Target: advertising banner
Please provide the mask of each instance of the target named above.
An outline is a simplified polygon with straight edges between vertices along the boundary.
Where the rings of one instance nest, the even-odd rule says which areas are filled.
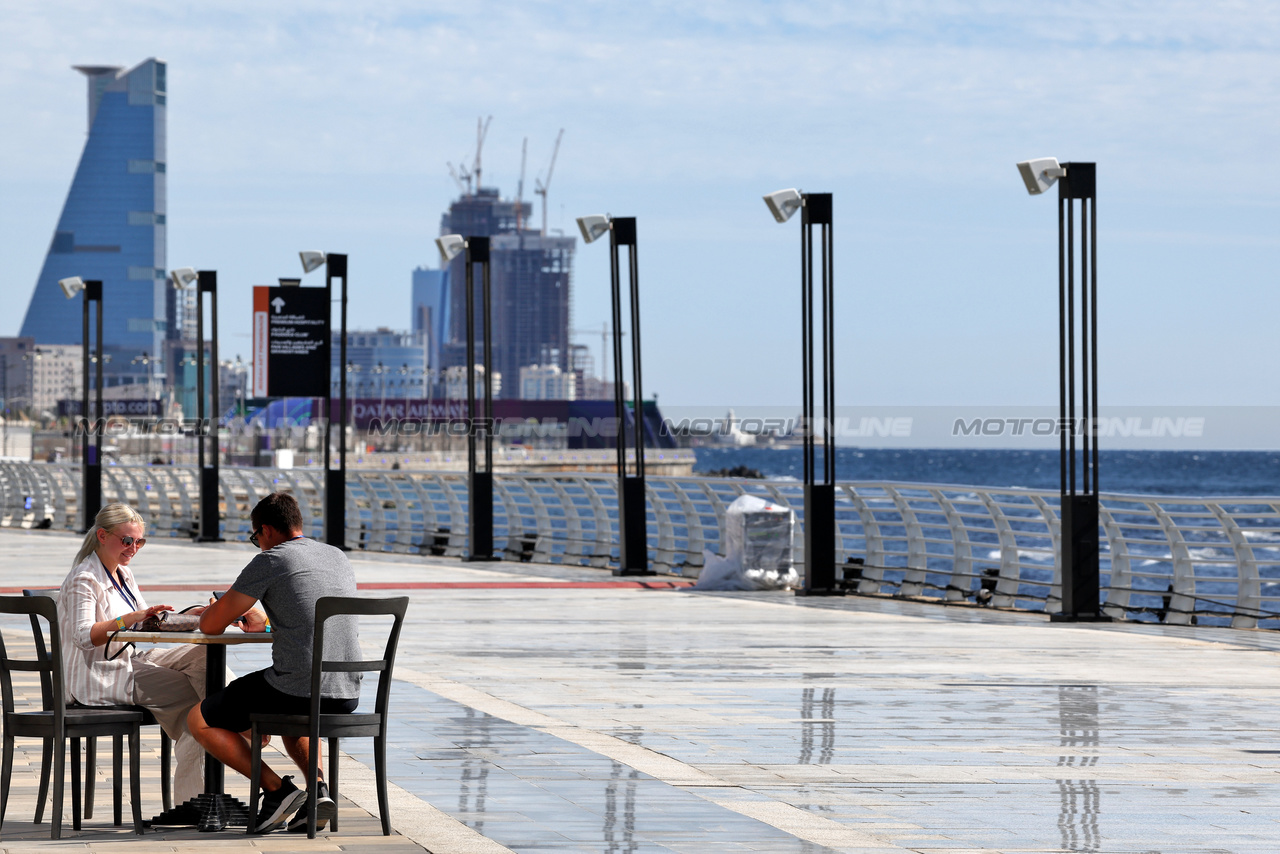
[[[257,397],[328,397],[330,385],[330,308],[327,289],[319,288],[255,286],[253,312],[253,368],[252,394]]]
[[[103,416],[146,417],[161,416],[163,407],[162,401],[143,399],[109,399],[103,401]],[[77,399],[60,399],[57,403],[57,415],[62,416],[80,416],[82,400]],[[91,397],[89,404],[91,412],[95,411],[95,400]]]

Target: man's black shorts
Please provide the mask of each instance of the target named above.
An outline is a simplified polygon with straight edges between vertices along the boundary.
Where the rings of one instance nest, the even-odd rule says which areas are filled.
[[[216,694],[202,700],[201,713],[207,726],[241,732],[249,730],[251,726],[251,713],[305,715],[310,713],[310,698],[285,694],[269,684],[265,678],[266,669],[237,678]],[[358,706],[358,699],[325,698],[321,698],[321,712],[325,714],[344,714],[353,712]]]

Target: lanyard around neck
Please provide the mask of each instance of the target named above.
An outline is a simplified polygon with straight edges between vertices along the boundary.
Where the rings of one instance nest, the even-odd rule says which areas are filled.
[[[116,578],[111,570],[107,570],[108,577],[112,584],[134,611],[138,610],[138,605],[137,601],[126,585],[122,585]]]

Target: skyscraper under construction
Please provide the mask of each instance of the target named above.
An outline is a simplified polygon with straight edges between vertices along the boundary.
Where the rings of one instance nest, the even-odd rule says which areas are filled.
[[[532,205],[527,202],[501,199],[497,188],[479,187],[455,200],[442,218],[441,233],[491,238],[491,306],[493,369],[502,374],[504,387],[516,390],[522,366],[555,364],[563,371],[569,371],[572,271],[576,237],[550,235],[528,226]],[[453,259],[448,272],[449,315],[446,339],[441,347],[442,367],[466,364],[465,254]],[[475,286],[475,315],[477,319],[477,351],[472,361],[480,362],[481,285],[477,267]]]

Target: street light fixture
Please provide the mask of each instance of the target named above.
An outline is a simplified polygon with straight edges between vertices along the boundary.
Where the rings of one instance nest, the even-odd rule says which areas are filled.
[[[1060,163],[1054,158],[1040,158],[1016,164],[1029,194],[1039,195],[1058,182],[1059,338],[1059,399],[1061,556],[1060,561],[1062,612],[1050,616],[1054,621],[1106,621],[1111,619],[1101,613],[1097,417],[1097,341],[1096,162]],[[1076,236],[1075,201],[1080,201],[1079,241]],[[1081,403],[1081,420],[1076,419],[1077,392]],[[1080,319],[1075,318],[1075,302],[1079,293]],[[1076,261],[1078,256],[1080,273],[1077,288]]]
[[[328,544],[346,550],[347,546],[345,542],[347,413],[348,405],[346,372],[339,369],[338,458],[338,469],[331,468],[332,397],[330,393],[325,400],[325,539]],[[312,272],[323,265],[326,269],[326,296],[331,306],[333,282],[335,278],[341,279],[339,365],[347,365],[347,311],[348,297],[347,254],[301,251],[299,255],[304,274]]]
[[[103,412],[103,369],[105,361],[103,354],[103,289],[101,280],[84,281],[79,277],[70,277],[59,280],[59,285],[67,298],[71,299],[83,292],[82,319],[82,359],[83,381],[81,409],[83,485],[83,530],[88,531],[93,525],[102,501],[101,468],[101,439],[105,424]],[[90,421],[89,398],[90,348],[89,305],[92,301],[97,304],[94,344],[95,380],[96,421]],[[96,441],[91,443],[91,433]]]
[[[469,512],[467,561],[487,561],[493,559],[493,490],[492,435],[493,414],[492,381],[490,238],[449,234],[435,240],[445,266],[465,251],[466,352],[468,436],[468,490]],[[474,294],[474,267],[478,263],[482,268],[482,368],[484,372],[483,419],[477,419],[476,404]],[[483,472],[479,469],[477,457],[477,431],[484,433],[484,459]]]
[[[577,219],[584,241],[589,244],[608,233],[610,237],[611,285],[615,417],[618,424],[616,466],[618,488],[619,567],[615,575],[653,575],[648,564],[644,443],[644,425],[636,220],[633,216],[616,218],[606,215],[591,215]],[[633,413],[634,476],[628,476],[626,462],[626,411],[624,399],[621,292],[619,246],[628,246],[630,315],[632,335]]]
[[[170,282],[176,290],[185,290],[194,283],[196,311],[196,358],[197,434],[200,508],[197,542],[222,542],[219,501],[220,476],[218,420],[219,386],[217,284],[217,272],[210,270],[197,271],[186,266],[171,271]],[[210,356],[207,364],[211,365],[210,378],[209,407],[206,411],[205,379],[204,294],[210,294],[211,316]],[[207,411],[212,412],[212,417],[205,416]]]
[[[805,572],[801,587],[796,590],[797,596],[842,595],[835,578],[836,549],[835,495],[836,467],[834,437],[830,434],[835,415],[834,374],[833,199],[830,193],[804,193],[792,188],[767,194],[763,199],[777,222],[785,223],[797,212],[801,212],[802,403]],[[821,291],[822,445],[821,479],[816,475],[817,456],[815,415],[814,250],[813,231],[820,226]]]

